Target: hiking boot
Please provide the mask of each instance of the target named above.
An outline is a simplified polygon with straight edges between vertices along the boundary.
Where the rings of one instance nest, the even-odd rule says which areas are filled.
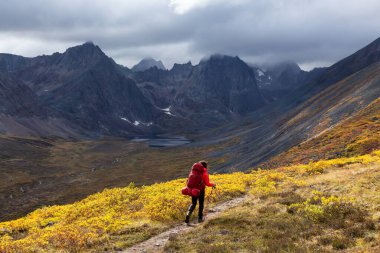
[[[185,222],[187,224],[189,224],[190,220],[190,216],[188,215],[186,215]]]
[[[198,223],[201,223],[205,220],[203,218],[198,218]]]

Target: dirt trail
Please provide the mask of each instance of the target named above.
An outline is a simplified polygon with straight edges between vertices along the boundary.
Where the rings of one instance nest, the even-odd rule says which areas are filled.
[[[197,223],[189,225],[183,224],[174,227],[168,230],[149,239],[124,250],[123,253],[138,253],[155,252],[163,249],[170,237],[190,231],[195,228],[202,225]],[[208,220],[215,218],[219,215],[224,211],[239,205],[249,198],[245,195],[217,205],[210,209],[208,211],[206,218]]]

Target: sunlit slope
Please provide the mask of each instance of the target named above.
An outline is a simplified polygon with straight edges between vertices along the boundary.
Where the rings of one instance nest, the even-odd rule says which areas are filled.
[[[296,162],[305,163],[322,159],[328,159],[340,157],[347,157],[366,154],[380,148],[380,99],[379,98],[356,114],[350,117],[336,125],[323,131],[319,134],[281,154],[260,165],[262,167],[274,168]]]
[[[0,252],[55,252],[59,251],[78,252],[90,252],[121,249],[150,237],[182,221],[190,199],[181,195],[180,190],[185,184],[185,178],[149,186],[137,187],[131,185],[124,188],[108,189],[73,204],[47,207],[39,209],[20,219],[12,221],[0,223]],[[239,173],[212,175],[210,179],[218,184],[220,194],[217,199],[214,191],[209,200],[209,205],[247,193],[253,198],[260,197],[264,199],[275,196],[282,191],[297,191],[300,195],[308,196],[313,188],[306,187],[310,182],[324,176],[326,171],[342,171],[347,165],[368,168],[379,166],[380,158],[380,152],[377,151],[369,155],[321,161],[304,165],[295,165],[268,171],[255,171],[248,173]],[[371,200],[366,196],[362,198],[360,188],[356,188],[356,198],[361,202],[371,204],[370,208],[363,209],[367,216],[364,220],[372,221],[372,214],[380,210],[371,209],[372,205],[380,204],[380,200],[378,197]],[[295,218],[308,214],[306,204],[302,198],[299,202],[295,201],[292,211]],[[331,198],[331,201],[338,201],[338,206],[348,200]],[[331,189],[324,184],[323,189]],[[373,170],[375,176],[380,172]],[[236,228],[240,226],[237,222]]]
[[[285,167],[272,171],[269,178],[255,181],[262,187],[252,189],[253,195],[243,204],[226,212],[215,219],[207,221],[204,225],[187,234],[173,237],[165,247],[164,252],[312,252],[355,252],[380,252],[380,161],[366,163],[357,157],[337,159],[304,165],[310,173],[320,171],[316,175],[299,174],[298,166],[294,167]],[[296,178],[296,181],[288,180]]]
[[[291,94],[286,100],[275,103],[272,107],[267,106],[247,116],[243,121],[231,122],[230,124],[206,133],[202,136],[206,143],[230,138],[238,138],[240,141],[238,145],[230,146],[223,152],[217,154],[222,155],[228,153],[234,154],[234,159],[230,160],[226,167],[236,167],[242,169],[248,169],[259,165],[301,143],[333,127],[347,119],[355,115],[377,100],[380,94],[380,63],[375,63],[329,86],[306,100],[302,97],[298,97],[298,93]],[[291,162],[291,158],[287,161]]]

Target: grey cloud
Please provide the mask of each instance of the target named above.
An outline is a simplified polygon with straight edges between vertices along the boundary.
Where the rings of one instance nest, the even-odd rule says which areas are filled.
[[[64,1],[42,0],[5,0],[0,2],[0,34],[2,39],[8,35],[14,38],[19,38],[21,43],[27,39],[34,39],[50,45],[72,45],[89,40],[94,41],[118,62],[130,64],[141,57],[150,56],[166,61],[165,65],[169,66],[175,62],[197,61],[203,55],[218,53],[236,55],[251,61],[271,61],[294,60],[300,64],[311,65],[317,62],[332,63],[351,53],[380,36],[380,16],[377,12],[380,8],[380,2],[373,0],[354,1],[332,0],[257,0],[253,1],[243,0],[235,1],[239,4],[231,4],[226,0],[211,1],[209,6],[203,4],[202,8],[190,9],[182,15],[177,15],[169,5],[170,0],[146,0],[134,1],[112,0],[108,1],[94,0],[70,0]],[[12,43],[2,40],[0,46],[2,50],[16,51],[13,38]],[[28,53],[32,54],[34,50],[28,47]],[[37,47],[34,52],[42,52]],[[27,53],[20,50],[19,54]]]

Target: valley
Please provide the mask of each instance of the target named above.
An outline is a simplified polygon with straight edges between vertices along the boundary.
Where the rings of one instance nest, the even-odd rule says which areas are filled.
[[[136,141],[119,138],[85,141],[69,141],[61,139],[30,139],[3,137],[0,142],[2,147],[0,167],[1,176],[0,181],[0,197],[1,203],[0,208],[1,220],[6,220],[16,218],[42,206],[54,204],[64,204],[73,202],[94,193],[101,191],[106,188],[121,187],[125,186],[132,182],[136,185],[147,185],[180,177],[186,176],[190,165],[199,157],[208,157],[216,171],[220,170],[219,166],[231,158],[228,154],[218,157],[212,157],[212,153],[223,150],[237,141],[232,140],[201,147],[193,146],[189,144],[176,147],[151,147],[150,141]]]

